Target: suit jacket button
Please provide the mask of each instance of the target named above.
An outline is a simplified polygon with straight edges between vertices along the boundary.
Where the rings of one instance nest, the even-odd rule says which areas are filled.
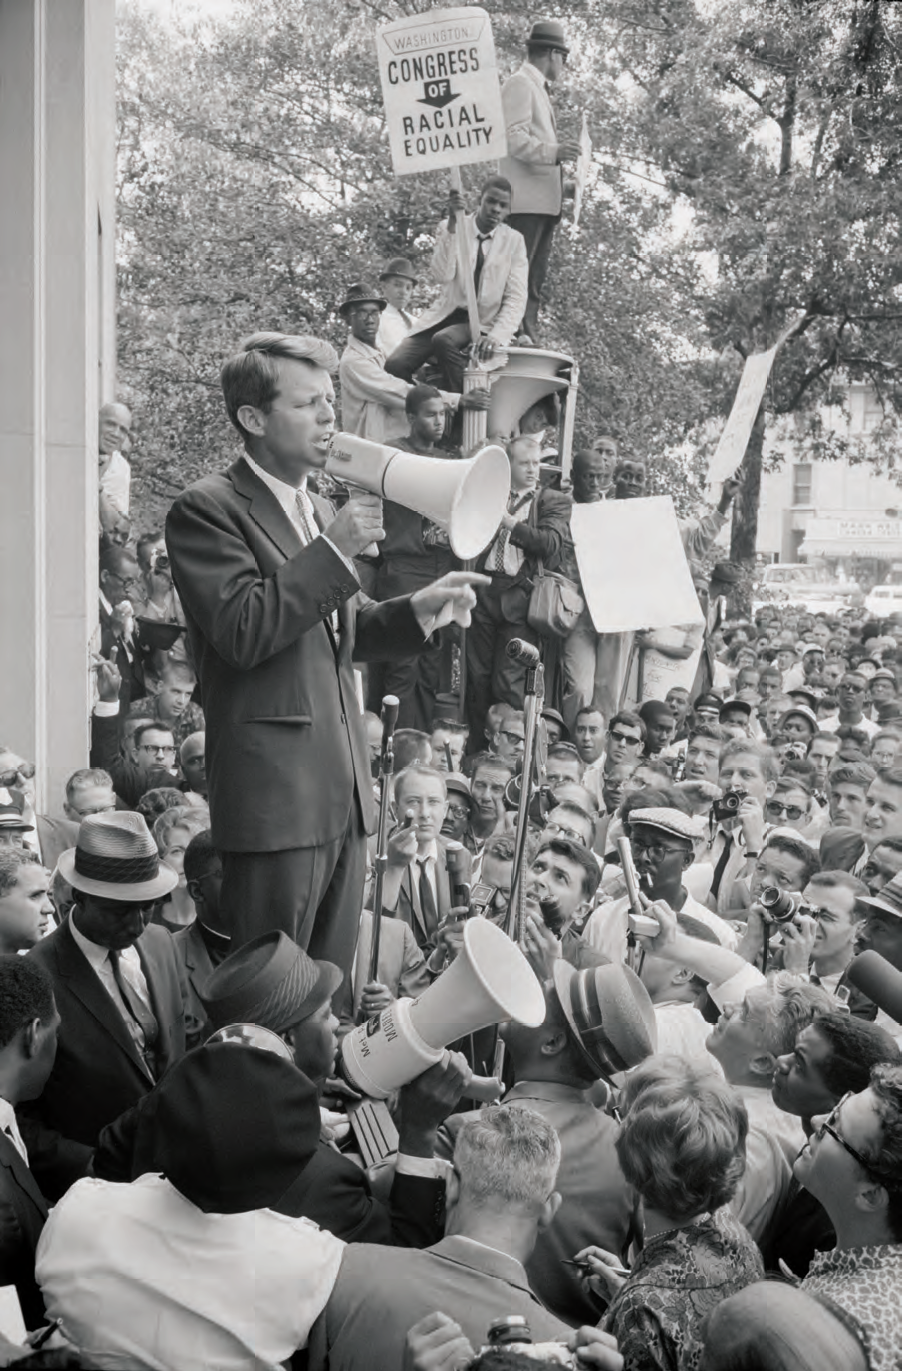
[[[328,614],[330,607],[328,602],[323,602],[318,606],[319,613],[323,615]]]

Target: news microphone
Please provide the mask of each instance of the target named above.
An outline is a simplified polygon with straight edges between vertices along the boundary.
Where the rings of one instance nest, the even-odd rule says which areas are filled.
[[[853,959],[846,972],[848,981],[871,1000],[890,1017],[898,1022],[902,1021],[902,973],[883,957],[873,950],[866,950]]]
[[[381,719],[383,730],[381,747],[383,755],[387,752],[397,721],[400,702],[398,697],[390,694],[383,697],[381,709]]]
[[[541,660],[539,649],[535,646],[521,639],[513,639],[508,642],[506,650],[509,658],[529,667],[535,667],[539,665]]]
[[[453,907],[465,907],[469,909],[471,892],[470,887],[470,880],[472,872],[472,856],[460,842],[452,840],[446,844],[446,864],[451,886],[451,903]]]

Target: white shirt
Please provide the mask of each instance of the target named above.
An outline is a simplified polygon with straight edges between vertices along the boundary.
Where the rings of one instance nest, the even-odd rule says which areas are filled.
[[[746,1170],[729,1207],[756,1241],[760,1241],[773,1217],[777,1214],[788,1193],[792,1179],[792,1163],[806,1140],[800,1119],[782,1110],[774,1103],[769,1084],[765,1087],[735,1086],[747,1109],[749,1120],[749,1129],[746,1148]]]
[[[132,1024],[133,1016],[125,1004],[118,986],[110,959],[109,949],[100,946],[87,939],[76,926],[75,918],[69,917],[69,928],[73,938],[127,1024]],[[148,986],[136,946],[132,946],[119,951],[120,967],[129,984],[151,1011],[152,1002]]]
[[[628,920],[630,905],[628,895],[623,897],[600,906],[591,914],[582,931],[583,938],[596,950],[613,962],[624,961],[627,949]],[[688,894],[679,913],[697,920],[712,929],[721,945],[732,951],[736,949],[738,939],[736,930],[724,920],[700,904]]]
[[[270,489],[294,528],[303,546],[311,544],[309,534],[298,508],[298,500],[303,505],[311,531],[316,531],[316,536],[323,539],[357,580],[356,570],[352,561],[339,550],[326,534],[318,530],[314,507],[307,491],[307,476],[303,478],[299,487],[294,487],[264,470],[245,452],[244,459],[257,477]],[[337,636],[339,629],[339,619],[337,611],[332,611],[329,619],[333,632]]]
[[[306,1346],[310,1328],[329,1298],[342,1258],[345,1244],[305,1218],[293,1218],[265,1209],[235,1214],[204,1214],[160,1175],[147,1174],[131,1184],[115,1184],[92,1178],[78,1180],[53,1209],[38,1244],[36,1270],[49,1318],[61,1318],[65,1334],[81,1349],[86,1364],[103,1371],[266,1371],[278,1371],[296,1349]]]
[[[513,543],[510,536],[512,530],[501,529],[492,544],[487,557],[485,571],[490,574],[496,571],[496,558],[498,546],[503,533],[504,537],[503,575],[516,576],[521,569],[524,561],[524,550]],[[516,523],[524,523],[528,518],[537,492],[528,492],[512,493],[511,499],[516,501],[516,507],[509,512]]]
[[[707,1051],[706,1040],[713,1029],[693,1003],[676,1002],[653,1005],[657,1028],[657,1053],[663,1055],[676,1055],[691,1061],[699,1062],[721,1075],[723,1074],[719,1062]]]
[[[128,516],[130,500],[130,465],[126,458],[118,450],[110,454],[107,462],[100,472],[99,483],[100,492],[120,514]]]
[[[863,731],[871,739],[882,730],[882,726],[862,714],[861,719],[855,724],[849,726]],[[835,716],[831,715],[819,721],[819,731],[824,732],[836,733],[841,725],[838,712]]]
[[[5,1133],[27,1166],[29,1162],[27,1149],[19,1131],[13,1105],[5,1099],[0,1096],[0,1131]]]
[[[386,359],[403,342],[415,324],[415,316],[392,305],[388,304],[381,314],[379,327],[376,338],[376,345]]]

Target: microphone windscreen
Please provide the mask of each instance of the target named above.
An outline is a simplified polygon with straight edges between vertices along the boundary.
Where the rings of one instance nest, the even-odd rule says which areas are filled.
[[[394,732],[397,721],[400,701],[395,695],[387,695],[383,697],[381,711],[381,720],[383,728],[382,747],[383,754],[388,746],[388,742]]]
[[[541,659],[538,648],[524,640],[518,639],[513,639],[508,642],[506,651],[508,656],[511,660],[517,661],[529,667],[537,667]]]
[[[854,958],[850,964],[847,973],[848,981],[864,994],[895,1021],[902,1022],[902,973],[883,957],[873,950],[866,950]]]

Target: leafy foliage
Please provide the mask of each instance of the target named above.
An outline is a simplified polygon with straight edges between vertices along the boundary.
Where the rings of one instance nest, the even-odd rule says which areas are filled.
[[[565,219],[557,235],[544,323],[546,344],[577,356],[582,370],[577,442],[604,428],[651,461],[657,488],[671,490],[683,511],[697,503],[716,418],[731,405],[744,355],[770,345],[793,317],[803,322],[780,355],[747,460],[752,468],[733,542],[737,556],[754,548],[757,479],[767,419],[842,400],[844,378],[870,378],[894,415],[901,353],[900,236],[900,6],[857,0],[576,0],[557,9],[570,34],[571,58],[556,99],[560,132],[573,137],[586,110],[595,146],[594,171],[578,231]],[[173,496],[200,472],[223,464],[236,450],[219,397],[217,367],[241,336],[258,328],[312,331],[344,343],[334,306],[351,280],[375,280],[387,257],[403,253],[425,274],[446,191],[443,176],[393,177],[385,132],[373,39],[376,22],[434,6],[386,0],[238,0],[223,13],[155,19],[135,0],[120,0],[120,376],[139,423],[135,485],[144,523],[158,522]],[[515,68],[533,12],[523,0],[488,0],[502,66]],[[897,435],[891,416],[873,456],[888,461]],[[835,455],[813,423],[813,452]],[[464,180],[475,191],[486,168],[473,166]]]

